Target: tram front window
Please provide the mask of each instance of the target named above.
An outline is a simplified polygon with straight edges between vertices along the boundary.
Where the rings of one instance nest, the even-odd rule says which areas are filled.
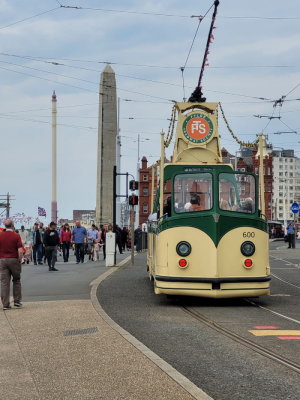
[[[193,174],[185,174],[177,175],[174,180],[174,204],[176,213],[182,213],[209,210],[212,208],[212,175],[209,173],[195,173]]]
[[[219,176],[219,208],[226,211],[231,211],[251,214],[255,212],[256,208],[255,199],[256,199],[255,192],[255,180],[253,176],[247,174],[221,173]]]

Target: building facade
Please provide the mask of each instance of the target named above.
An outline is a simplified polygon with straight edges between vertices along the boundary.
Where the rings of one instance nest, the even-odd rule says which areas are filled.
[[[300,159],[294,155],[294,150],[283,150],[277,151],[273,151],[273,170],[274,174],[273,179],[273,195],[272,202],[273,218],[274,220],[285,221],[293,219],[294,215],[291,211],[290,207],[293,202],[300,202]]]
[[[141,167],[139,170],[139,224],[143,224],[143,223],[147,222],[148,217],[151,212],[151,199],[152,177],[152,168],[147,165],[149,160],[144,156],[141,161]],[[155,176],[154,187],[156,192],[157,184],[157,176]]]

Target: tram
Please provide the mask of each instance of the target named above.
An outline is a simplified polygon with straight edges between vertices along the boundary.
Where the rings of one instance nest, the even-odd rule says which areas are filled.
[[[194,102],[181,102],[174,105],[178,115],[178,121],[172,162],[165,163],[165,141],[162,133],[161,156],[159,163],[160,182],[155,198],[153,194],[152,211],[148,224],[148,243],[147,266],[149,276],[154,282],[154,290],[156,294],[201,296],[213,298],[250,297],[270,294],[269,240],[267,220],[258,206],[258,177],[251,173],[235,171],[231,164],[223,164],[220,148],[218,128],[218,103]]]
[[[215,0],[212,18],[198,84],[187,102],[178,102],[174,104],[168,135],[161,134],[161,156],[159,162],[152,169],[152,181],[151,212],[148,225],[148,243],[147,268],[150,279],[154,281],[154,290],[156,294],[201,296],[213,298],[250,297],[270,294],[269,238],[267,221],[264,214],[264,189],[263,158],[266,147],[264,136],[259,135],[259,187],[257,176],[246,172],[235,171],[231,164],[223,163],[219,140],[218,123],[218,112],[220,107],[225,123],[229,127],[220,103],[208,103],[202,94],[202,77],[207,61],[219,0]],[[176,119],[177,125],[173,155],[170,162],[165,163],[165,149],[171,142]],[[155,169],[159,171],[159,186],[154,197]]]

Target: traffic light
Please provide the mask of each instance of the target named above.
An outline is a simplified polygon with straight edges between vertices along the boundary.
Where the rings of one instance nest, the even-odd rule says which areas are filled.
[[[130,180],[129,185],[129,189],[132,191],[138,190],[138,186],[139,182],[134,180]]]
[[[134,195],[130,195],[132,196],[129,196],[129,205],[133,206],[138,205],[138,196]]]

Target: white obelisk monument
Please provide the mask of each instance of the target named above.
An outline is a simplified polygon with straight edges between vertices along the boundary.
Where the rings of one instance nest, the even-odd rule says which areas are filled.
[[[113,222],[113,169],[116,164],[116,141],[118,132],[117,115],[117,108],[116,85],[115,74],[110,65],[107,65],[101,74],[100,88],[99,93],[99,109],[98,132],[97,167],[96,212],[96,221],[97,225],[102,224],[109,224]]]
[[[57,103],[56,94],[53,90],[52,99],[52,190],[51,213],[51,221],[57,222],[57,131]]]

